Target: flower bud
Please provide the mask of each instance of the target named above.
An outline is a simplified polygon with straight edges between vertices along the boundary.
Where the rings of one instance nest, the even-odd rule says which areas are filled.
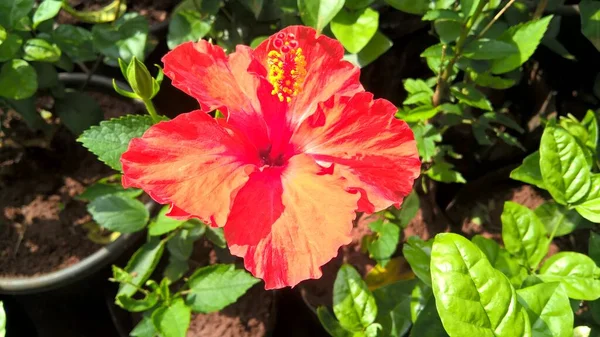
[[[154,84],[153,86],[154,79],[153,79],[145,65],[134,56],[127,67],[127,72],[126,77],[133,91],[143,100],[147,100],[151,99],[154,95]]]

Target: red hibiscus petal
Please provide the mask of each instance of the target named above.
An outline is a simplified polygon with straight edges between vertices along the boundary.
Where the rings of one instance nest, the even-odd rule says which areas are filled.
[[[302,26],[289,26],[262,42],[254,51],[254,55],[259,64],[267,68],[268,53],[273,50],[280,50],[278,41],[280,37],[285,36],[283,40],[287,42],[296,41],[297,47],[301,49],[306,61],[306,74],[301,90],[298,95],[292,98],[289,104],[289,114],[290,124],[295,125],[314,112],[318,103],[326,100],[335,94],[344,95],[351,95],[364,90],[359,81],[360,69],[352,64],[342,59],[344,55],[344,48],[338,41],[317,33],[313,28]],[[258,68],[254,63],[254,69]]]
[[[128,149],[121,157],[123,169],[123,186],[143,188],[155,201],[164,204],[172,204],[171,215],[177,218],[185,218],[187,213],[199,218],[214,225],[223,226],[229,214],[231,203],[237,192],[246,182],[250,173],[260,164],[256,150],[237,134],[201,111],[195,111],[181,115],[170,121],[158,123],[146,131],[142,137],[133,139]]]
[[[247,183],[237,194],[229,219],[224,228],[225,234],[231,253],[244,258],[245,267],[256,276],[264,279],[267,289],[281,288],[287,286],[293,286],[308,278],[319,278],[321,274],[320,267],[334,257],[341,245],[351,242],[350,233],[359,195],[344,191],[345,181],[339,176],[328,174],[308,156],[302,154],[291,158],[284,167],[272,167],[252,173]]]
[[[371,93],[359,93],[351,98],[337,96],[320,105],[319,110],[302,124],[291,140],[296,146],[295,151],[310,154],[317,161],[334,164],[334,169],[347,179],[349,189],[359,191],[362,195],[358,210],[370,213],[384,209],[392,205],[400,206],[404,197],[410,193],[414,180],[418,177],[420,170],[420,162],[413,133],[405,122],[398,120],[393,116],[398,109],[389,101],[381,99],[373,100]]]

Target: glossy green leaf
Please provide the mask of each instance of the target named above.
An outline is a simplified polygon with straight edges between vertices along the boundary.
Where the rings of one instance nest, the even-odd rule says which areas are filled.
[[[104,119],[104,114],[101,108],[95,99],[85,93],[76,91],[66,92],[64,97],[56,100],[55,107],[56,114],[60,117],[62,123],[75,135],[79,135],[92,126],[97,125]]]
[[[487,87],[500,90],[507,89],[514,86],[517,82],[517,80],[510,78],[505,78],[497,76],[494,76],[488,73],[478,73],[475,71],[470,71],[469,74],[471,78],[478,86]]]
[[[16,33],[8,32],[4,31],[4,34],[0,34],[0,62],[5,62],[10,60],[16,57],[21,48],[23,41],[22,37]]]
[[[578,202],[589,192],[591,183],[589,167],[582,149],[573,136],[564,129],[551,122],[546,127],[542,136],[540,147],[540,168],[544,183],[548,191],[557,202],[563,204],[569,204]]]
[[[378,288],[373,291],[378,311],[377,315],[376,322],[381,325],[381,330],[378,336],[403,336],[410,329],[412,318],[411,305],[413,301],[413,291],[417,286],[417,280],[403,280]]]
[[[52,33],[52,39],[62,51],[62,52],[66,54],[75,62],[82,62],[95,60],[97,56],[93,43],[93,37],[91,32],[84,28],[71,25],[59,25]]]
[[[167,38],[167,44],[170,49],[172,49],[182,43],[190,41],[197,41],[205,36],[210,31],[213,20],[210,18],[195,10],[191,9],[189,10],[180,10],[174,13],[169,23],[169,28]]]
[[[466,183],[466,181],[460,172],[454,170],[454,166],[448,162],[441,160],[438,156],[438,160],[434,161],[433,165],[425,172],[431,179],[442,182],[447,183]]]
[[[489,262],[494,266],[498,258],[500,252],[500,248],[499,244],[495,241],[491,239],[486,238],[480,235],[475,235],[471,240],[486,256]]]
[[[334,284],[333,303],[333,310],[341,326],[350,331],[359,331],[369,326],[375,319],[377,315],[377,307],[375,299],[366,284],[356,270],[348,264],[344,264],[339,270]]]
[[[428,11],[429,5],[429,1],[425,0],[385,0],[385,2],[391,6],[396,9],[407,13],[421,15]]]
[[[474,336],[491,337],[498,337],[531,336],[531,329],[526,311],[520,305],[517,300],[517,294],[507,278],[490,264],[485,255],[476,245],[460,235],[443,233],[436,236],[433,244],[431,260],[431,271],[433,290],[436,300],[437,308],[446,331],[452,337]]]
[[[510,174],[510,178],[534,185],[542,189],[546,189],[542,175],[540,167],[540,152],[536,151],[525,158],[520,166],[513,170]]]
[[[596,48],[600,51],[600,3],[596,1],[588,0],[582,0],[579,4],[579,9],[581,20],[581,31]]]
[[[175,299],[169,306],[160,308],[155,311],[152,316],[152,320],[155,327],[162,337],[185,337],[191,320],[191,310],[185,303],[182,298]]]
[[[436,307],[436,299],[432,296],[427,302],[427,303],[423,309],[420,313],[412,328],[410,333],[410,337],[447,337],[448,335],[444,328]]]
[[[34,0],[2,0],[0,3],[0,26],[7,28],[13,28],[17,25],[20,20],[27,16],[32,9],[34,4]]]
[[[463,54],[465,57],[476,60],[490,60],[502,58],[518,53],[519,49],[513,44],[498,40],[483,38],[476,40],[469,43],[464,47]]]
[[[569,299],[565,291],[558,282],[553,282],[549,283],[543,283],[517,290],[518,299],[521,304],[527,311],[532,328],[532,336],[538,337],[572,337],[574,318],[573,313],[570,307]]]
[[[141,299],[135,299],[126,295],[122,295],[117,297],[116,303],[120,306],[126,310],[130,312],[142,312],[152,308],[158,303],[159,299],[159,295],[153,292],[146,295]]]
[[[146,225],[149,219],[149,213],[144,204],[138,200],[115,194],[110,194],[94,199],[87,207],[88,211],[92,216],[95,222],[107,229],[115,232],[128,233],[132,233],[143,229]]]
[[[576,211],[582,216],[588,220],[595,223],[600,223],[600,174],[595,174],[591,176],[591,186],[588,194],[581,203],[575,206]]]
[[[433,96],[425,92],[421,92],[411,96],[412,98],[416,98],[420,96],[419,101],[420,99],[421,103],[427,102],[426,105],[419,106],[413,109],[405,108],[398,111],[395,117],[406,122],[411,123],[429,120],[441,112],[441,107],[435,107],[431,105],[431,97]],[[404,101],[404,105],[417,103],[409,101]]]
[[[588,249],[588,254],[591,259],[598,265],[600,265],[600,235],[593,231],[590,232],[590,233]]]
[[[428,162],[432,160],[436,153],[436,142],[441,142],[442,137],[438,129],[436,129],[434,125],[430,124],[418,124],[411,127],[414,134],[417,145],[418,152],[421,157],[423,161]]]
[[[62,6],[62,0],[43,0],[33,14],[33,28],[35,28],[42,22],[54,18],[59,12]]]
[[[57,62],[60,58],[61,52],[58,46],[44,39],[38,38],[33,38],[26,41],[23,46],[24,56],[23,58],[28,61],[51,62]]]
[[[521,257],[527,262],[531,269],[535,269],[548,252],[549,242],[546,236],[546,231],[544,226],[540,220],[531,209],[514,202],[508,201],[505,202],[503,211],[501,216],[502,224],[502,237],[507,251],[514,255]]]
[[[600,139],[599,134],[599,130],[598,119],[595,114],[593,110],[588,110],[585,115],[580,124],[585,127],[587,131],[588,135],[588,140],[587,138],[586,146],[590,147],[592,150],[596,151]]]
[[[375,233],[375,239],[371,241],[367,245],[370,257],[376,260],[381,266],[385,267],[385,266],[397,248],[400,237],[400,227],[393,223],[384,221],[384,219],[379,220],[371,223],[370,222],[369,227]]]
[[[379,12],[369,8],[365,8],[357,11],[340,10],[330,23],[330,28],[334,35],[350,53],[357,53],[365,47],[377,31],[379,22]]]
[[[187,297],[186,301],[195,312],[207,313],[220,310],[234,302],[240,297],[251,287],[260,281],[242,269],[235,269],[234,265],[217,264],[198,269],[189,277],[188,284],[190,289],[190,293]]]
[[[132,337],[155,337],[158,333],[152,321],[151,315],[144,315],[142,319],[134,328],[129,334]]]
[[[90,186],[86,188],[83,193],[78,196],[77,195],[77,199],[87,201],[92,201],[102,196],[109,195],[119,195],[123,196],[127,198],[136,198],[144,192],[141,189],[131,188],[124,189],[120,183],[110,183],[99,181]]]
[[[32,96],[37,91],[37,75],[35,70],[29,63],[24,60],[18,59],[13,59],[3,64],[0,70],[0,97],[3,97],[16,100],[21,100]]]
[[[149,24],[146,18],[136,13],[127,13],[112,24],[98,24],[92,27],[93,42],[95,48],[108,58],[108,61],[116,64],[119,57],[128,63],[134,55],[140,60],[144,60],[147,39],[149,28]]]
[[[526,268],[521,265],[519,261],[515,258],[504,248],[500,248],[493,267],[500,271],[508,278],[510,282],[515,288],[519,288],[528,275]]]
[[[406,259],[415,275],[428,286],[431,286],[431,274],[430,269],[431,255],[431,251],[433,243],[433,239],[426,241],[423,240],[417,236],[410,236],[403,247],[403,255]]]
[[[103,162],[115,170],[121,171],[120,157],[127,149],[131,139],[142,136],[145,131],[153,124],[151,117],[147,115],[128,115],[121,117],[101,122],[98,126],[94,126],[84,132],[77,140],[81,143],[99,158]]]
[[[378,30],[368,43],[361,51],[356,54],[348,54],[344,56],[344,59],[360,67],[364,67],[374,61],[382,55],[393,46],[393,42],[389,39],[383,34]]]
[[[496,60],[492,63],[491,73],[497,74],[506,73],[519,67],[532,56],[544,35],[552,17],[548,16],[541,19],[528,22],[514,26],[508,29],[498,40],[512,44],[518,49],[518,53]]]
[[[546,260],[540,270],[538,277],[545,282],[560,282],[566,291],[569,298],[590,301],[600,298],[600,280],[597,279],[600,274],[600,271],[592,259],[585,255],[573,252],[561,252],[552,256]]]
[[[557,237],[567,235],[574,231],[577,227],[586,222],[575,210],[570,210],[566,207],[552,201],[548,201],[541,205],[534,210],[536,215],[544,225],[548,233],[554,233],[554,237]]]
[[[409,223],[416,215],[420,207],[420,201],[419,196],[417,192],[413,190],[403,201],[400,210],[395,212],[397,221],[397,223],[400,227],[405,228]]]
[[[131,284],[121,284],[117,294],[117,298],[123,295],[130,297],[134,295],[137,291],[137,287],[139,287],[145,282],[155,269],[161,257],[164,250],[164,242],[158,239],[152,239],[149,241],[136,251],[129,261],[124,270],[133,275],[133,278]]]
[[[343,328],[327,308],[321,306],[317,308],[317,315],[321,324],[326,331],[333,337],[353,337],[353,333]]]
[[[484,94],[473,86],[468,84],[460,83],[451,87],[451,91],[454,96],[461,102],[474,107],[479,108],[483,110],[491,110],[493,109],[491,104]]]
[[[434,22],[434,27],[435,31],[438,35],[441,42],[445,44],[451,44],[455,42],[459,37],[463,28],[462,20],[459,21],[442,19],[439,19]]]
[[[166,216],[166,214],[169,210],[171,206],[164,206],[154,220],[149,224],[148,229],[148,234],[152,236],[159,236],[167,233],[183,225],[186,221],[179,220]]]
[[[332,0],[328,1],[312,0],[298,0],[298,7],[303,23],[314,28],[320,33],[338,13],[342,8],[344,4],[344,0]]]

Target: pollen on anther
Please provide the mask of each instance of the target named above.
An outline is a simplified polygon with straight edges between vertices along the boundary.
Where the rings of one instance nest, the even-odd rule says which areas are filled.
[[[268,52],[267,57],[268,79],[273,86],[272,95],[276,95],[281,102],[290,103],[295,95],[296,96],[301,92],[306,75],[306,60],[302,50],[303,49],[298,47],[299,43],[295,38],[295,34],[278,33],[271,44],[273,49]]]

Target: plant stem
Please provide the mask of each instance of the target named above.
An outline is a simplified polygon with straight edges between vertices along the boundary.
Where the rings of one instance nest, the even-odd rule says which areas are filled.
[[[476,21],[483,11],[483,9],[488,2],[486,1],[480,1],[472,16],[466,22],[456,43],[455,50],[455,55],[451,58],[440,77],[436,90],[433,96],[432,102],[434,106],[438,106],[448,101],[449,91],[449,80],[453,73],[453,68],[456,62],[460,57],[462,53],[462,50],[466,42],[468,35]]]
[[[481,38],[506,11],[516,0],[510,0],[494,17],[478,35],[476,38],[477,39]]]
[[[156,111],[156,110],[150,98],[146,100],[143,100],[143,102],[146,108],[154,123],[157,123],[162,120]]]
[[[544,11],[547,6],[548,2],[548,0],[540,0],[537,6],[533,15],[533,20],[535,20],[539,19],[543,15]]]

